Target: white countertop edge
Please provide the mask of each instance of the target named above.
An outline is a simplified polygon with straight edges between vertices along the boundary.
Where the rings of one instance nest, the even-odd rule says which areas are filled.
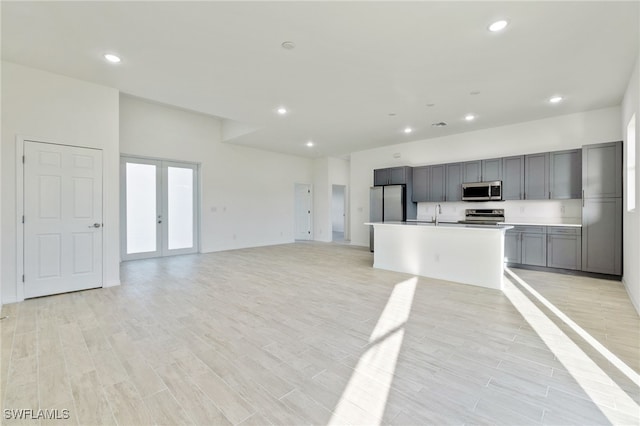
[[[363,224],[365,225],[380,226],[378,225],[387,226],[406,226],[422,228],[447,229],[462,229],[469,230],[492,231],[505,231],[513,228],[513,226],[509,224],[498,224],[497,226],[487,225],[457,224],[459,223],[440,223],[438,226],[431,222],[393,221],[388,221],[386,222],[367,222]]]
[[[577,227],[581,228],[583,224],[567,223],[551,223],[529,222],[507,221],[502,222],[498,223],[502,225],[521,226],[536,226],[557,227]]]

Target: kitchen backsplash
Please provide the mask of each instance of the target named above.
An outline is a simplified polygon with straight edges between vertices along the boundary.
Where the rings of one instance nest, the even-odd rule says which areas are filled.
[[[561,223],[576,224],[581,224],[582,201],[578,199],[569,200],[513,200],[498,202],[443,202],[439,203],[427,202],[418,203],[417,212],[417,220],[431,221],[435,214],[435,206],[440,203],[442,212],[439,216],[439,220],[453,222],[464,219],[466,209],[504,209],[506,222],[561,224]]]

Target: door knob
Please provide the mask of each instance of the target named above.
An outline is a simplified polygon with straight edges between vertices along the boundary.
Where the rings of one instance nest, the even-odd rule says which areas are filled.
[[[93,225],[89,225],[89,228],[100,228],[101,226],[101,224],[99,223],[94,223]]]

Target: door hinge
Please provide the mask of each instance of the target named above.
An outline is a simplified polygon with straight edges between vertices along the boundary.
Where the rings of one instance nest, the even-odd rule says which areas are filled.
[[[22,219],[22,224],[26,223],[25,222],[25,217],[23,214]]]
[[[24,284],[25,280],[25,276],[23,273],[22,277],[22,281]]]
[[[308,210],[308,214],[310,214],[310,210]]]
[[[22,158],[22,162],[24,165],[25,161],[25,155],[23,155]]]

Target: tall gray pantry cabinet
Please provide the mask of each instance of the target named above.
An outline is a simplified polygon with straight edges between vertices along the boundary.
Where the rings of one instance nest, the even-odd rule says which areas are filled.
[[[582,267],[584,271],[615,275],[622,275],[622,142],[617,142],[583,146],[582,154],[582,183],[583,191],[582,224]]]

